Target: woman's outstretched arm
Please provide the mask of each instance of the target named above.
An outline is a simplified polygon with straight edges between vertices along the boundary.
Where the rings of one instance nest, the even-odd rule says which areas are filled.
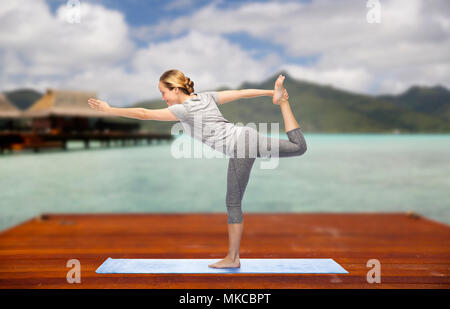
[[[220,91],[218,92],[218,96],[219,104],[222,104],[237,100],[244,98],[250,98],[262,96],[273,96],[274,92],[274,90],[270,90],[250,89],[243,89],[239,90],[230,90]]]
[[[107,102],[92,98],[91,97],[88,101],[89,106],[94,109],[103,112],[118,116],[142,120],[172,121],[178,121],[177,117],[167,108],[159,109],[132,108],[117,108],[109,106]]]
[[[88,101],[89,106],[94,109],[99,111],[118,116],[120,116],[142,120],[143,118],[144,113],[144,109],[142,108],[119,108],[111,107],[107,102],[99,100],[94,98],[90,98]]]

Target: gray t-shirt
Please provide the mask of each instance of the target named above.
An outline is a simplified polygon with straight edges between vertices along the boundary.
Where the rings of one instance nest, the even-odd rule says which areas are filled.
[[[183,127],[185,133],[207,145],[213,149],[223,153],[228,156],[232,156],[237,139],[242,131],[242,127],[235,125],[224,118],[218,107],[218,92],[203,92],[201,93],[194,93],[190,95],[197,95],[197,97],[192,97],[182,103],[169,106],[169,110],[179,119]]]

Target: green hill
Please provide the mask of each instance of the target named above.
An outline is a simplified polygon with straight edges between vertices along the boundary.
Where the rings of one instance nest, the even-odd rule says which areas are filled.
[[[398,96],[386,95],[378,97],[391,102],[399,106],[412,110],[433,116],[434,116],[446,121],[450,121],[450,92],[442,86],[428,87],[423,87],[415,86]]]
[[[40,98],[41,98],[43,94],[32,89],[20,89],[18,90],[4,92],[5,96],[7,97],[10,102],[14,103],[15,106],[21,110],[24,110],[28,108],[36,101]]]
[[[439,86],[432,87],[414,86],[399,95],[384,95],[374,96],[350,92],[332,87],[295,79],[285,72],[280,72],[260,83],[250,83],[246,82],[235,89],[272,89],[276,78],[280,74],[286,75],[285,86],[289,93],[291,107],[296,118],[304,132],[341,133],[388,133],[392,132],[401,133],[450,133],[450,92],[445,87]],[[280,130],[284,131],[284,124],[279,106],[273,105],[270,97],[259,97],[250,99],[243,99],[218,106],[224,117],[233,123],[241,123],[245,125],[249,123],[269,123],[276,122],[280,124]],[[11,102],[24,111],[43,94],[29,89],[21,89],[5,93]],[[146,130],[158,132],[168,133],[175,122],[151,121],[142,121],[118,117],[119,122],[140,122],[141,127]],[[142,107],[152,109],[167,108],[166,103],[161,100],[148,100],[135,103],[131,107]],[[223,87],[212,90],[219,91],[229,89]]]

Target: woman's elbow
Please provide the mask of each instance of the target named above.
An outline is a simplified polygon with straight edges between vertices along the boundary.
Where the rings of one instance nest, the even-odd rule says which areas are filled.
[[[140,114],[141,120],[154,120],[154,116],[152,112],[152,110],[143,108],[141,108]]]

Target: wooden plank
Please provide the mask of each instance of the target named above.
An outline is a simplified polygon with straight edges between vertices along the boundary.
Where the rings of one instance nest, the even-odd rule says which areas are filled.
[[[27,221],[0,234],[0,288],[220,288],[264,289],[295,288],[450,288],[450,229],[447,225],[421,217],[395,213],[303,213],[288,213],[266,214],[246,213],[244,219],[244,232],[241,244],[240,258],[332,258],[347,270],[349,274],[98,274],[94,271],[108,258],[198,258],[221,259],[226,255],[228,243],[226,214],[195,214],[47,214]],[[81,284],[69,284],[66,280],[67,271],[66,262],[74,258],[81,262]],[[381,283],[367,283],[366,276],[369,269],[366,264],[369,259],[378,259],[381,264]]]

